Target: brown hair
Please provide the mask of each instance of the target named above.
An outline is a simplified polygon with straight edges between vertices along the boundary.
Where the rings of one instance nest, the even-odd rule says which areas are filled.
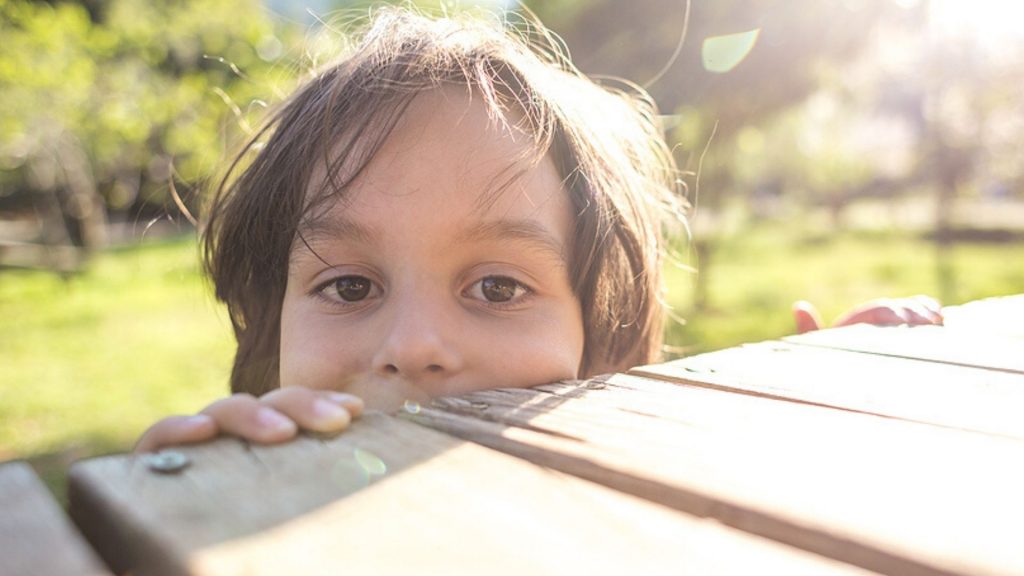
[[[313,77],[288,98],[234,160],[208,206],[203,233],[204,262],[219,299],[226,302],[238,344],[231,380],[232,390],[260,394],[278,387],[280,320],[291,250],[303,221],[344,198],[345,187],[370,160],[415,95],[451,84],[465,86],[484,99],[494,119],[516,123],[534,136],[538,158],[548,154],[555,160],[575,212],[574,242],[569,259],[570,280],[583,312],[585,339],[581,375],[588,376],[657,360],[662,343],[661,274],[663,212],[681,221],[684,202],[676,196],[677,170],[656,122],[655,104],[640,89],[617,90],[601,87],[575,70],[537,23],[530,23],[531,42],[482,20],[433,19],[402,9],[380,9],[353,52]],[[311,177],[327,166],[326,185],[310,194]]]

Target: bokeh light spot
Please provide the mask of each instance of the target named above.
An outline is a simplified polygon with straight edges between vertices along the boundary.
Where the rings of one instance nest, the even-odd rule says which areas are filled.
[[[760,27],[746,32],[707,37],[702,44],[702,62],[705,69],[715,73],[726,73],[733,69],[747,57],[755,45],[760,33]]]
[[[366,487],[369,483],[369,478],[367,474],[355,459],[346,457],[337,461],[332,468],[330,475],[332,482],[337,486],[341,488],[347,493],[354,492]]]
[[[356,461],[359,465],[366,473],[369,477],[384,475],[387,470],[386,464],[377,456],[371,452],[357,447],[354,451],[354,456]]]

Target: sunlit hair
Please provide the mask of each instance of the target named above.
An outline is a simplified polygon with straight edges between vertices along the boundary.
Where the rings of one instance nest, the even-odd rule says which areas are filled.
[[[220,300],[226,302],[238,344],[231,380],[233,391],[260,394],[278,387],[280,324],[290,255],[304,225],[340,201],[344,203],[347,186],[365,168],[415,96],[441,87],[462,86],[485,103],[493,120],[515,126],[534,136],[536,161],[548,154],[555,162],[572,203],[575,229],[568,261],[571,285],[582,306],[585,336],[581,375],[588,376],[658,360],[662,341],[661,268],[663,216],[681,222],[683,203],[676,195],[677,171],[656,121],[655,105],[640,89],[604,89],[578,72],[535,21],[524,32],[480,19],[429,18],[407,10],[387,8],[376,13],[351,53],[317,73],[282,104],[234,161],[209,203],[204,226],[204,262]]]

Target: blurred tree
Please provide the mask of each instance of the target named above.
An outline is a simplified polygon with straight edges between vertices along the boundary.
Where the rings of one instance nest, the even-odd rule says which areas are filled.
[[[647,87],[666,113],[683,112],[682,121],[699,124],[705,139],[712,123],[718,122],[718,135],[727,137],[803,100],[819,86],[822,68],[850,60],[864,47],[866,34],[879,20],[900,13],[888,0],[800,0],[784,2],[765,0],[694,0],[687,16],[686,0],[644,0],[627,3],[615,0],[547,0],[530,4],[544,22],[563,38],[579,68],[587,73],[620,77],[642,85],[657,79]],[[708,62],[707,40],[756,30],[757,35],[747,54],[728,69],[716,71]],[[679,43],[685,25],[686,33],[677,59],[658,77]]]
[[[761,178],[756,186],[743,186],[736,180],[755,166],[764,166],[763,153],[775,146],[758,127],[802,102],[819,89],[823,75],[856,57],[866,44],[867,32],[882,20],[904,16],[903,11],[887,0],[798,0],[783,2],[764,0],[644,0],[627,3],[614,0],[548,0],[529,4],[564,40],[579,68],[588,73],[621,77],[647,87],[665,113],[673,115],[666,120],[680,164],[692,173],[691,191],[708,190],[693,202],[719,212],[733,199],[750,202],[749,193],[737,198],[740,192],[776,194],[783,181],[772,177]],[[713,231],[696,228],[695,245],[699,269],[695,294],[696,308],[708,307],[707,283],[713,251]],[[859,166],[834,164],[833,172],[859,171]],[[669,60],[678,47],[677,59]]]
[[[745,217],[767,214],[797,203],[829,207],[833,225],[842,224],[847,205],[862,198],[888,198],[916,190],[932,191],[937,239],[953,235],[954,200],[966,193],[1008,196],[1023,193],[1020,128],[1024,127],[1024,106],[1019,89],[1024,63],[1024,35],[1012,24],[1024,9],[992,0],[964,3],[953,0],[691,0],[643,0],[627,3],[614,0],[547,0],[529,4],[564,40],[578,66],[587,73],[617,76],[647,86],[661,106],[680,164],[688,170],[691,194],[700,188],[699,208],[719,216],[733,207]],[[698,308],[707,304],[706,286],[716,235],[729,232],[719,217],[711,228],[701,227],[699,217],[695,232],[699,271],[695,300]],[[688,30],[679,45],[689,5]],[[662,70],[678,46],[678,57]]]
[[[195,0],[188,2],[129,0],[77,3],[0,0],[0,191],[0,202],[28,204],[53,220],[55,209],[70,226],[48,226],[48,241],[94,247],[102,244],[106,209],[133,213],[152,207],[173,212],[169,199],[170,181],[177,180],[186,189],[209,176],[229,142],[248,127],[250,107],[273,94],[278,85],[292,81],[294,71],[275,68],[275,60],[282,55],[282,44],[261,5],[255,0]]]

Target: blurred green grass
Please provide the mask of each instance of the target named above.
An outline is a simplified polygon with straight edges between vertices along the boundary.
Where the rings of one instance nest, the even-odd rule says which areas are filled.
[[[8,270],[0,273],[0,351],[0,459],[30,458],[49,453],[87,455],[129,449],[139,433],[158,418],[174,412],[193,412],[225,392],[233,344],[226,315],[217,308],[199,271],[195,239],[179,238],[168,241],[142,243],[96,255],[83,273],[65,279],[43,271]]]
[[[84,273],[65,279],[42,271],[3,271],[0,279],[0,459],[27,458],[59,495],[63,490],[63,473],[71,459],[129,449],[143,429],[166,414],[194,412],[228,392],[227,382],[234,345],[227,319],[199,272],[195,238],[181,237],[172,240],[140,243],[96,255]],[[692,308],[694,273],[669,264],[667,276],[671,286],[668,301],[686,324],[669,322],[668,343],[690,354],[786,335],[794,331],[789,309],[793,301],[803,297],[817,304],[827,320],[862,301],[883,295],[898,296],[926,293],[944,297],[947,304],[1024,291],[1024,267],[1014,265],[1022,247],[1018,244],[958,244],[940,257],[932,244],[904,233],[848,233],[826,236],[775,224],[751,226],[736,234],[719,238],[708,265],[709,306],[700,312]],[[700,263],[688,259],[684,248],[682,262],[700,267]]]
[[[827,323],[859,303],[879,297],[898,297],[925,294],[937,297],[947,306],[987,297],[1024,292],[1024,267],[1016,265],[1023,247],[1018,243],[957,243],[940,252],[933,243],[911,233],[892,231],[854,231],[828,235],[781,224],[763,224],[746,228],[736,234],[718,238],[706,267],[682,251],[681,263],[708,270],[707,287],[708,303],[702,311],[692,306],[696,273],[671,265],[665,269],[669,290],[668,302],[684,323],[669,322],[666,340],[682,354],[693,354],[791,334],[796,329],[790,310],[794,301],[805,298],[816,305]]]

